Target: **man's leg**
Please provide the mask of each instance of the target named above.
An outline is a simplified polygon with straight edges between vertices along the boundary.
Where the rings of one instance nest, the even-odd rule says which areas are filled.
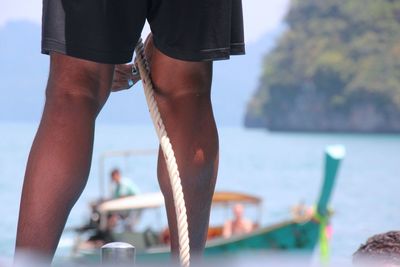
[[[192,252],[199,253],[204,249],[207,233],[211,201],[215,186],[218,164],[218,136],[212,110],[210,96],[212,73],[212,62],[189,62],[173,59],[163,54],[154,47],[152,55],[151,69],[153,81],[156,88],[156,97],[161,115],[163,119],[174,149],[183,186],[187,210],[189,229],[190,246]],[[175,212],[170,183],[163,155],[159,153],[159,161],[158,176],[160,185],[166,200],[167,211],[171,238],[171,246],[174,253],[178,251],[178,244]]]
[[[16,249],[28,249],[34,252],[42,253],[51,258],[54,253],[69,213],[85,186],[90,168],[92,152],[95,119],[109,95],[114,65],[99,64],[54,53],[51,56],[50,75],[46,91],[46,102],[40,125],[30,152],[25,177],[21,201],[16,245]]]

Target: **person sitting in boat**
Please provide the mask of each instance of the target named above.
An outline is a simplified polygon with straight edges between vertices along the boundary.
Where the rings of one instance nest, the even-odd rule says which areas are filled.
[[[224,225],[222,235],[223,233],[223,237],[228,238],[234,235],[246,234],[247,233],[251,232],[255,227],[254,223],[247,219],[243,217],[244,210],[244,206],[241,204],[236,204],[233,209],[234,219],[232,220],[227,221]]]
[[[111,173],[111,179],[115,186],[113,190],[112,196],[113,198],[117,198],[129,196],[136,195],[140,193],[138,186],[133,183],[130,179],[122,177],[121,173],[119,169],[113,169]]]
[[[97,228],[94,234],[88,238],[88,240],[80,245],[80,249],[85,249],[98,248],[108,243],[114,242],[116,241],[112,235],[112,231],[116,226],[119,220],[119,216],[116,214],[111,214],[113,213],[107,215],[107,221],[105,229]]]

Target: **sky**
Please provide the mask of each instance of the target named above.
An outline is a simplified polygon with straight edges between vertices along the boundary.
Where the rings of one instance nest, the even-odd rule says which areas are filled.
[[[273,30],[280,25],[289,5],[290,0],[242,0],[244,13],[246,42],[250,44],[260,39],[264,34]],[[23,20],[27,20],[39,24],[41,23],[41,14],[42,0],[0,0],[0,27],[6,25],[8,21]],[[146,35],[147,28],[142,35]]]

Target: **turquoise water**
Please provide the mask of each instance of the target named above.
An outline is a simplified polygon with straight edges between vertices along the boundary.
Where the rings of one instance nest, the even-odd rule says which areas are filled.
[[[262,223],[277,222],[290,216],[290,209],[293,204],[303,201],[312,206],[318,196],[323,166],[323,150],[327,144],[344,144],[347,149],[347,156],[342,166],[332,202],[335,213],[333,220],[334,235],[331,242],[331,250],[333,258],[338,261],[348,262],[353,252],[371,235],[400,228],[400,195],[398,191],[400,187],[400,135],[315,134],[302,134],[270,133],[263,130],[249,130],[238,128],[220,128],[221,158],[217,189],[240,191],[256,194],[264,199]],[[7,262],[12,256],[14,244],[20,193],[24,170],[30,146],[36,129],[36,125],[1,123],[0,128],[0,258]],[[99,155],[105,151],[112,150],[157,148],[156,136],[150,126],[101,125],[97,127],[93,162],[88,185],[71,214],[67,225],[72,226],[84,222],[87,209],[87,202],[99,194]],[[126,160],[114,160],[107,164],[106,168],[120,166],[128,176],[133,177],[144,193],[154,191],[158,188],[155,169],[156,165],[156,154],[149,156]],[[67,234],[62,237],[60,252],[72,243],[72,237]]]

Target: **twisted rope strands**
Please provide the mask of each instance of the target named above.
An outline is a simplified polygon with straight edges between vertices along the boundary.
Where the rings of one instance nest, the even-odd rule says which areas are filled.
[[[145,94],[149,109],[150,114],[159,139],[160,143],[166,162],[167,168],[171,183],[177,219],[178,234],[179,240],[179,252],[180,262],[182,267],[189,267],[190,263],[190,250],[188,228],[186,208],[182,186],[178,168],[172,145],[169,139],[154,96],[154,89],[150,74],[150,69],[146,59],[142,39],[140,39],[135,49],[136,55],[136,64],[139,70],[143,85]]]

